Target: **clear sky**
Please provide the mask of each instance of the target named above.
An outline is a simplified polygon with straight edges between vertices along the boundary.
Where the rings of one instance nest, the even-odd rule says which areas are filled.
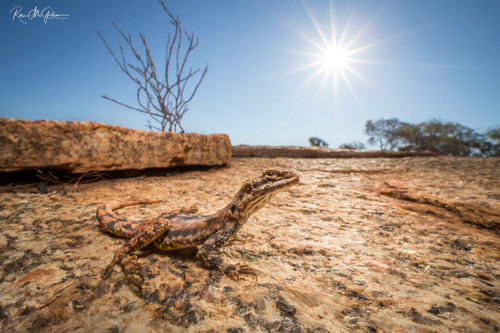
[[[363,132],[365,120],[396,117],[407,122],[419,122],[435,118],[456,122],[477,129],[500,125],[500,1],[412,0],[377,1],[316,0],[165,0],[172,13],[180,15],[183,27],[200,38],[200,44],[191,57],[193,67],[208,65],[208,72],[183,121],[186,132],[213,133],[228,133],[233,144],[307,145],[310,136],[321,137],[333,147],[346,142],[367,140]],[[156,0],[132,1],[128,0],[32,1],[5,0],[0,2],[0,116],[28,119],[89,120],[145,130],[147,116],[124,108],[101,98],[102,93],[133,105],[136,92],[134,84],[121,72],[95,31],[99,30],[116,50],[120,37],[111,25],[113,21],[139,43],[138,31],[146,36],[154,56],[160,64],[170,24]],[[69,14],[66,20],[25,19],[25,25],[10,10],[20,5],[25,15],[36,6],[40,11],[49,5],[58,14]]]

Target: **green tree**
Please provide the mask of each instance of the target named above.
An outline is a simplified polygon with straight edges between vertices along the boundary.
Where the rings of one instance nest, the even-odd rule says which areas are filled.
[[[328,147],[329,145],[328,143],[321,139],[316,137],[311,137],[310,136],[309,141],[311,145],[311,146],[324,147]]]
[[[444,122],[437,120],[431,120],[418,125],[422,128],[422,132],[424,136],[425,150],[430,150],[442,155],[465,156],[469,156],[471,153],[471,144],[473,140],[474,131],[471,129],[456,123]]]
[[[381,150],[392,150],[397,148],[399,150],[416,152],[425,151],[431,151],[441,155],[460,156],[500,156],[500,127],[491,128],[484,133],[480,133],[470,128],[457,123],[449,122],[445,122],[435,119],[415,124],[400,121],[395,118],[390,119],[380,119],[376,121],[368,120],[365,126],[365,133],[370,136],[368,142],[373,145],[378,145]],[[346,147],[350,145],[347,144],[340,147]]]
[[[352,142],[348,143],[340,144],[339,149],[346,149],[357,150],[361,150],[366,149],[366,146],[361,142]]]
[[[421,129],[418,125],[411,124],[406,122],[402,122],[398,128],[397,135],[400,139],[400,143],[399,150],[408,151],[423,151],[427,149],[424,148],[424,140],[423,135]]]
[[[368,143],[371,145],[378,145],[381,151],[388,150],[393,150],[398,146],[400,142],[400,138],[398,135],[398,131],[402,124],[397,118],[393,118],[389,119],[379,119],[375,121],[368,120],[365,125],[365,134],[369,135]]]
[[[417,124],[402,123],[396,134],[400,139],[401,145],[400,150],[411,151],[432,151],[441,155],[463,156],[480,155],[486,155],[481,151],[488,150],[484,138],[472,129],[458,123],[444,122],[437,120],[431,120]]]
[[[483,140],[488,143],[487,147],[483,147],[485,155],[490,156],[500,156],[500,126],[497,126],[486,131],[485,136],[488,140]]]

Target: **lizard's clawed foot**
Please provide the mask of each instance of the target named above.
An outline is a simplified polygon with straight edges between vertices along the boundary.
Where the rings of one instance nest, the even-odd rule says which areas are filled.
[[[255,270],[245,264],[238,264],[234,265],[229,265],[224,271],[225,274],[232,279],[236,281],[240,281],[240,277],[244,280],[243,276],[248,275],[253,276],[254,280],[254,284],[257,283],[257,275]]]
[[[125,256],[127,257],[121,258],[120,262],[124,270],[128,284],[139,292],[141,292],[143,281],[142,267],[137,261],[137,256]]]
[[[137,263],[137,257],[124,254],[118,254],[108,266],[105,270],[101,276],[105,279],[109,278],[111,274],[113,266],[118,263],[122,266],[126,276],[127,281],[130,286],[134,288],[140,293],[142,288],[143,280],[142,269],[141,265]]]
[[[222,245],[222,247],[225,247],[233,245],[236,243],[244,244],[251,240],[252,240],[256,237],[255,236],[254,234],[250,234],[243,237],[234,237],[227,242],[226,244]]]
[[[114,260],[113,262],[112,262],[108,265],[101,275],[101,278],[106,279],[108,279],[110,276],[113,268],[115,264]]]
[[[113,260],[111,262],[105,269],[101,275],[102,278],[104,279],[108,279],[113,271],[113,267],[118,263],[119,263],[119,254],[115,253]]]

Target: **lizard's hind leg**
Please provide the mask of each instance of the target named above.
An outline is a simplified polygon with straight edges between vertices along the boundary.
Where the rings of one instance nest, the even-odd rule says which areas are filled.
[[[119,264],[123,267],[128,283],[140,291],[143,281],[142,270],[141,266],[137,263],[137,257],[130,254],[145,247],[163,234],[169,229],[171,224],[169,219],[168,219],[161,216],[149,222],[144,222],[137,227],[133,236],[124,246],[117,250],[112,261],[105,270],[101,277],[106,278],[110,276],[112,269],[115,264]]]
[[[134,251],[142,249],[162,235],[167,232],[171,225],[171,219],[178,214],[187,213],[194,213],[198,210],[198,206],[190,206],[190,207],[173,210],[162,214],[153,220],[140,223],[134,229],[130,240],[123,246],[116,251],[113,259],[102,274],[102,278],[107,278],[111,275],[112,269],[115,264],[120,264],[125,272],[128,284],[140,292],[143,281],[142,269],[137,260],[136,256],[131,255]]]

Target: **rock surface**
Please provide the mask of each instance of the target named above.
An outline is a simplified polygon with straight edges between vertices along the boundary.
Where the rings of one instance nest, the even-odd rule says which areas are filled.
[[[5,186],[0,188],[0,327],[7,332],[86,332],[105,331],[128,332],[369,332],[498,332],[500,328],[500,239],[498,224],[500,212],[500,159],[430,157],[394,159],[233,159],[228,167],[150,177],[107,180],[75,187],[49,186],[49,194],[40,194],[34,185]],[[151,250],[139,254],[145,277],[143,298],[138,297],[125,283],[123,273],[117,267],[108,281],[99,276],[113,257],[113,252],[126,241],[109,235],[99,229],[95,216],[97,206],[105,201],[143,199],[168,199],[166,203],[125,208],[119,212],[124,216],[149,219],[171,208],[199,204],[201,213],[210,213],[226,204],[244,181],[271,167],[292,169],[301,175],[301,184],[280,194],[248,221],[238,234],[248,240],[227,246],[223,258],[236,263],[245,263],[258,270],[258,282],[232,280],[202,266],[191,253],[163,253]]]
[[[436,154],[432,152],[420,152],[416,153],[408,152],[378,151],[351,150],[349,149],[334,149],[323,147],[307,147],[285,146],[262,146],[238,145],[232,147],[232,157],[258,157],[273,158],[278,157],[301,158],[366,158],[383,157],[390,158],[436,156]]]
[[[131,129],[92,122],[72,122],[41,120],[33,121],[4,118],[0,118],[0,172],[37,169],[58,169],[74,173],[83,173],[91,171],[102,171],[132,169],[161,168],[192,165],[225,165],[231,157],[231,144],[228,136],[224,134],[209,135],[151,132]]]

